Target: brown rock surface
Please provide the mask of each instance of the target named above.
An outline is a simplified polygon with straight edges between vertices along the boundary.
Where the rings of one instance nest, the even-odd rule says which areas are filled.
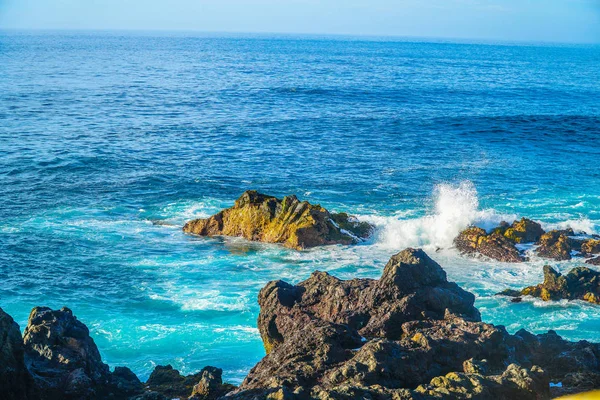
[[[226,209],[207,219],[200,219],[191,221],[185,224],[183,231],[189,233],[204,236],[218,236],[218,235],[243,237],[249,240],[271,243],[280,243],[287,247],[301,249],[324,245],[339,244],[348,245],[357,243],[371,235],[373,228],[370,224],[358,221],[345,213],[333,214],[318,205],[313,205],[305,201],[300,201],[294,196],[287,196],[281,199],[259,193],[255,191],[247,191],[236,201],[233,207]]]
[[[544,268],[544,279],[543,283],[533,286],[527,287],[519,291],[509,289],[497,294],[514,297],[530,295],[528,296],[538,297],[545,301],[565,299],[570,300],[582,300],[597,304],[600,304],[600,272],[595,271],[585,267],[578,267],[571,270],[566,275],[562,275],[547,264]]]
[[[523,262],[524,258],[516,247],[512,241],[499,232],[493,232],[489,234],[482,228],[474,227],[470,227],[460,233],[458,237],[454,239],[454,244],[458,251],[463,254],[474,255],[481,255],[496,260],[504,262]]]

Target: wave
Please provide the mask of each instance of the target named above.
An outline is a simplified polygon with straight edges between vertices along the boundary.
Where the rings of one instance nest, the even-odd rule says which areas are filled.
[[[457,185],[445,184],[439,184],[434,189],[434,208],[430,213],[422,217],[413,219],[400,219],[396,216],[389,217],[377,216],[360,216],[365,220],[374,224],[378,229],[376,244],[385,248],[394,249],[409,247],[421,247],[427,250],[434,250],[452,247],[453,240],[462,230],[471,225],[475,225],[489,230],[496,226],[502,221],[511,221],[517,218],[515,214],[503,214],[491,209],[480,210],[478,194],[473,182],[465,181]]]

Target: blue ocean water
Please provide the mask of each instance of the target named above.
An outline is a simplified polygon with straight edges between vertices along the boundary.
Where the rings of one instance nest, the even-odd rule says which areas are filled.
[[[2,32],[0,40],[0,305],[24,327],[32,306],[69,307],[88,326],[105,360],[112,366],[127,365],[145,380],[155,365],[168,363],[189,374],[209,364],[224,368],[226,380],[237,384],[264,354],[256,326],[258,290],[272,278],[298,282],[318,268],[343,278],[379,276],[388,257],[408,246],[423,246],[446,270],[450,278],[474,293],[485,321],[506,325],[511,333],[523,327],[538,333],[552,328],[568,338],[600,341],[600,307],[580,303],[525,301],[517,305],[492,295],[501,289],[540,282],[544,259],[516,265],[461,258],[451,247],[452,238],[470,222],[484,226],[525,215],[541,221],[546,227],[567,226],[600,234],[600,46],[492,43],[462,43],[374,38],[214,35],[157,33]],[[299,252],[276,246],[223,238],[205,239],[184,235],[180,228],[187,219],[207,216],[231,204],[247,188],[279,196],[293,194],[336,211],[348,211],[378,225],[377,234],[369,243],[353,247],[333,246]],[[578,261],[551,264],[566,271]]]

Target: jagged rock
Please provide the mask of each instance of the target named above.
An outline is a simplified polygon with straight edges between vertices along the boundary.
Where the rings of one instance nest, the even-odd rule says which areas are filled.
[[[24,348],[19,325],[14,321],[12,317],[0,309],[0,393],[5,400],[26,400],[37,399],[38,395],[34,389],[34,383],[25,365],[24,358]]]
[[[540,224],[527,218],[523,218],[519,221],[514,221],[512,225],[505,230],[502,234],[511,241],[515,243],[524,243],[537,242],[540,238],[545,232],[542,228]]]
[[[102,362],[99,352],[85,325],[76,319],[68,308],[54,311],[46,307],[36,307],[31,312],[28,323],[24,333],[24,343],[28,367],[45,398],[58,399],[68,398],[79,399],[95,398],[99,395],[98,390],[109,386],[110,374],[108,366]]]
[[[143,385],[139,379],[129,368],[125,367],[116,367],[113,372],[111,376],[111,385],[114,389],[113,392],[123,396],[132,396],[143,392]]]
[[[527,287],[520,291],[508,289],[497,294],[514,297],[523,296],[527,295],[540,298],[545,301],[565,299],[570,300],[582,300],[597,304],[600,304],[600,272],[595,271],[585,267],[578,267],[571,270],[570,272],[563,276],[551,267],[546,265],[544,268],[544,282],[538,285]]]
[[[482,228],[474,227],[470,227],[460,233],[458,237],[454,239],[454,244],[460,253],[472,255],[479,254],[503,262],[520,262],[524,261],[524,257],[520,253],[512,241],[499,232],[493,232],[489,234]]]
[[[235,389],[235,386],[228,384],[224,384],[222,380],[222,370],[218,368],[207,366],[201,372],[201,379],[193,388],[192,394],[189,400],[213,400],[218,398]]]
[[[204,368],[198,373],[186,376],[181,375],[179,371],[175,369],[170,365],[165,366],[157,366],[151,374],[146,384],[147,389],[152,392],[158,393],[172,399],[210,400],[215,399],[234,389],[236,387],[222,382],[222,370],[218,368],[208,366]]]
[[[594,257],[596,258],[592,258],[585,261],[585,263],[593,265],[600,265],[600,257]]]
[[[396,339],[402,334],[401,323],[425,317],[443,318],[447,309],[453,312],[474,320],[479,320],[480,315],[473,305],[475,296],[463,290],[455,284],[447,281],[445,271],[421,250],[407,249],[391,258],[385,267],[380,280],[364,279],[357,279],[342,281],[324,272],[314,272],[309,279],[294,286],[281,281],[271,282],[259,292],[259,303],[261,310],[258,323],[260,332],[268,353],[275,346],[283,342],[288,334],[297,332],[298,324],[302,324],[310,316],[339,325],[335,330],[344,330],[343,326],[348,326],[364,337],[381,337]],[[355,338],[348,338],[354,345]]]
[[[581,246],[581,253],[585,256],[593,255],[596,254],[600,254],[600,240],[594,239],[591,239],[584,241]]]
[[[184,232],[205,236],[215,236],[219,235],[244,237],[249,240],[271,243],[281,243],[285,246],[296,249],[303,249],[322,245],[339,244],[347,245],[355,244],[371,235],[373,228],[370,224],[358,221],[345,213],[333,214],[318,205],[313,205],[305,201],[300,201],[294,196],[287,196],[281,199],[259,193],[255,191],[247,191],[236,201],[233,207],[226,209],[207,219],[199,219],[188,222],[183,228]]]
[[[226,399],[402,399],[455,398],[542,399],[549,398],[549,379],[562,380],[569,374],[600,374],[600,345],[586,342],[571,343],[563,340],[553,332],[543,335],[533,335],[523,331],[511,336],[503,327],[480,322],[479,314],[473,306],[473,298],[457,286],[448,282],[442,268],[420,250],[408,249],[391,258],[379,280],[361,279],[342,281],[320,271],[295,286],[281,281],[271,282],[259,294],[260,305],[259,328],[268,353],[250,372],[242,384]]]
[[[539,247],[536,249],[536,253],[541,257],[553,259],[557,261],[569,260],[572,258],[571,251],[580,249],[583,241],[570,238],[574,233],[572,229],[568,229],[566,230],[554,230],[543,234],[538,242]]]
[[[548,398],[549,394],[548,382],[544,375],[544,371],[538,367],[534,367],[530,370],[523,368],[516,364],[511,364],[501,375],[491,376],[485,376],[476,373],[470,374],[453,372],[446,375],[432,379],[429,385],[421,385],[414,391],[429,398],[438,398],[443,399],[454,398],[458,399],[471,398],[511,400],[516,399],[529,400],[537,400],[541,398]]]
[[[88,328],[75,317],[70,309],[52,310],[46,307],[37,307],[32,310],[23,338],[26,364],[40,393],[40,397],[45,400],[82,399],[124,399],[142,392],[142,385],[134,374],[127,368],[116,368],[114,373],[110,372],[108,366],[102,362],[101,357],[96,345],[90,336]]]

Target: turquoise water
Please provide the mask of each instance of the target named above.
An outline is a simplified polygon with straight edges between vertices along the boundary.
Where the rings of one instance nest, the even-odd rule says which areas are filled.
[[[0,32],[0,305],[24,327],[32,306],[70,307],[89,328],[108,364],[129,366],[144,380],[156,364],[171,364],[188,374],[209,364],[224,368],[226,380],[237,383],[264,354],[256,326],[258,290],[272,278],[298,282],[318,268],[343,278],[379,276],[388,257],[408,246],[423,246],[446,270],[450,278],[476,294],[485,321],[506,325],[511,333],[523,327],[538,333],[552,328],[568,338],[600,341],[600,308],[578,302],[546,304],[535,300],[513,305],[493,293],[541,281],[543,259],[517,265],[463,259],[451,247],[452,238],[470,222],[489,227],[497,221],[527,215],[549,227],[566,226],[600,234],[600,47],[434,42],[369,38],[106,33]],[[235,239],[204,239],[185,235],[179,230],[186,220],[209,215],[231,204],[246,188],[281,196],[292,193],[336,211],[349,211],[379,226],[375,238],[356,247],[333,246],[301,252]],[[553,264],[563,271],[579,263],[573,261]]]

